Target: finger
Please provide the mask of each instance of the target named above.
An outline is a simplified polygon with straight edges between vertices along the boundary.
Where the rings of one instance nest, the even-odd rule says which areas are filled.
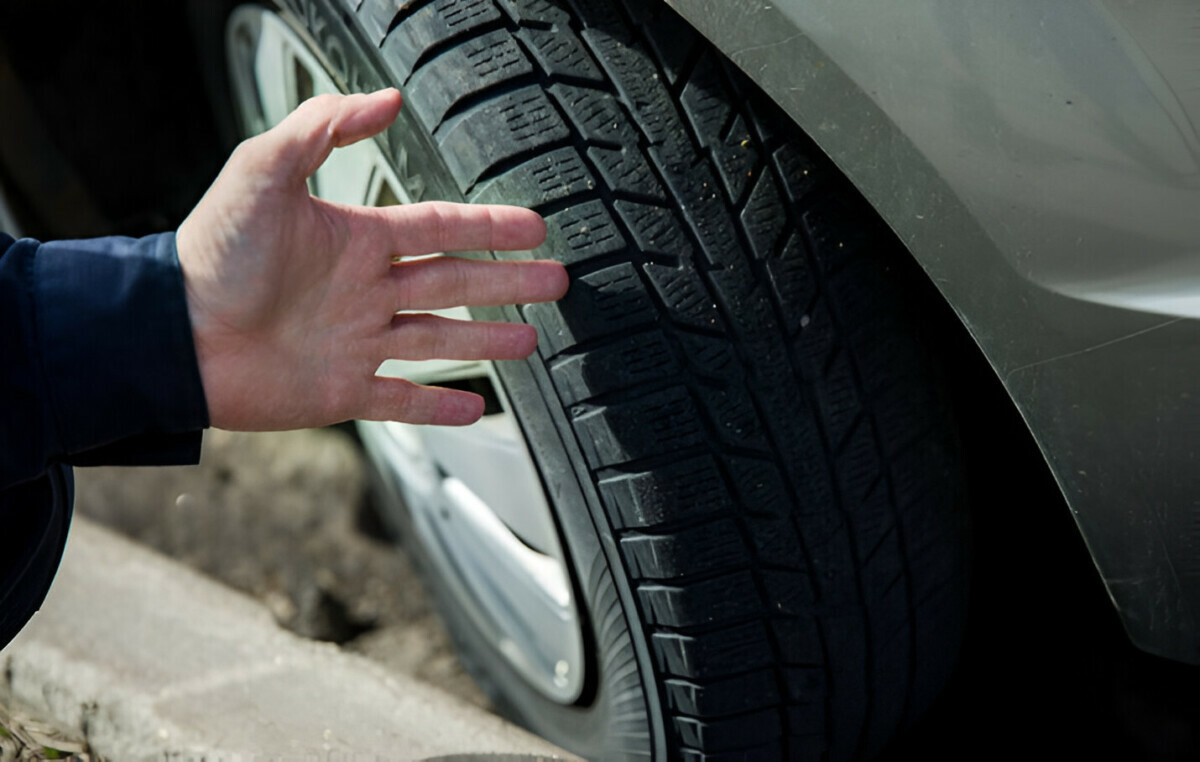
[[[519,207],[500,205],[466,204],[436,201],[416,204],[385,207],[372,210],[384,224],[381,233],[386,237],[391,253],[402,256],[415,256],[441,252],[488,250],[528,250],[538,247],[546,238],[546,225],[538,213]]]
[[[384,351],[389,358],[414,361],[436,359],[461,360],[498,360],[521,359],[529,356],[537,346],[537,329],[525,324],[455,320],[427,314],[403,314],[393,317],[391,334],[384,340]]]
[[[396,310],[431,310],[459,306],[493,306],[551,301],[559,299],[566,293],[568,282],[566,270],[561,264],[551,261],[529,261],[525,262],[474,260],[446,256],[399,264],[392,267],[391,275],[396,291]]]
[[[384,377],[374,377],[371,382],[371,391],[368,410],[356,417],[372,420],[398,421],[415,424],[466,425],[479,420],[484,410],[484,399],[473,393],[438,387],[422,386],[403,379]]]
[[[277,164],[282,163],[291,180],[303,180],[315,172],[335,148],[351,144],[379,133],[395,120],[401,104],[401,94],[393,88],[369,94],[338,95],[324,94],[308,99],[277,125],[256,139],[263,150],[263,160]]]

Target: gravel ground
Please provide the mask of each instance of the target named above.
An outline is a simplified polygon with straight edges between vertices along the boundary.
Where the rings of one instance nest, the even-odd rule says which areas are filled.
[[[409,562],[391,541],[374,532],[366,509],[366,478],[362,454],[354,438],[342,428],[244,435],[214,429],[206,433],[199,467],[76,469],[76,510],[263,601],[281,625],[302,636],[333,642],[374,659],[389,668],[431,682],[482,707],[488,703],[458,663],[449,640]]]

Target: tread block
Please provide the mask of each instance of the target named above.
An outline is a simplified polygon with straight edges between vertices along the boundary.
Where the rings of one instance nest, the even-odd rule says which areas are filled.
[[[716,63],[711,52],[706,51],[701,56],[688,78],[680,94],[680,104],[701,146],[710,148],[720,141],[721,133],[733,115],[733,101],[720,80]]]
[[[842,606],[849,605],[859,600],[855,559],[850,546],[845,516],[831,511],[828,516],[814,516],[804,523],[802,530],[819,602],[827,606]]]
[[[765,143],[777,143],[783,141],[805,140],[803,133],[799,133],[789,119],[780,117],[779,109],[769,98],[759,93],[748,76],[737,66],[726,59],[722,59],[722,66],[733,90],[744,94],[744,112],[761,140]],[[805,142],[805,148],[810,151],[819,150],[810,142]]]
[[[747,712],[777,704],[780,700],[779,683],[774,670],[765,669],[720,680],[701,683],[675,678],[666,680],[665,685],[669,704],[674,711],[692,716],[716,717]]]
[[[793,736],[812,737],[823,737],[825,732],[827,712],[823,701],[794,705],[788,705],[787,710],[789,734]],[[801,757],[803,758],[817,758],[815,757]]]
[[[868,501],[871,491],[881,491],[883,499],[887,500],[886,489],[879,490],[883,469],[877,450],[876,438],[870,418],[860,415],[840,445],[836,466],[841,489],[847,509],[857,520],[863,505],[878,507],[891,513],[889,508]]]
[[[618,200],[613,204],[618,216],[624,223],[629,231],[635,245],[643,252],[676,257],[682,259],[691,258],[692,248],[685,231],[672,211],[664,207],[624,200]]]
[[[743,118],[738,114],[724,139],[712,147],[713,157],[722,183],[731,202],[736,203],[742,199],[751,180],[765,174],[754,172],[759,164],[760,152],[749,131]],[[784,217],[776,210],[775,215],[781,222]]]
[[[642,610],[650,623],[674,627],[687,627],[739,619],[753,615],[761,611],[760,597],[752,575],[743,571],[682,585],[647,583],[638,585],[637,594]]]
[[[399,22],[385,39],[382,48],[383,54],[400,76],[401,81],[407,81],[417,63],[426,52],[452,39],[468,35],[474,30],[501,20],[501,14],[491,0],[437,0],[421,7]]]
[[[642,49],[629,41],[628,36],[605,28],[587,28],[580,35],[595,55],[598,61],[616,87],[622,103],[632,114],[633,120],[649,144],[672,147],[673,152],[681,151],[688,140],[679,129],[681,125],[679,113],[664,82],[660,80],[657,68]],[[601,3],[589,3],[585,0],[580,5],[586,5],[600,13],[607,12]]]
[[[590,191],[595,188],[595,180],[575,149],[567,147],[555,150],[529,160],[510,170],[477,186],[471,196],[471,201],[477,203],[507,203],[535,207]]]
[[[662,191],[661,186],[642,153],[634,147],[623,146],[619,149],[593,146],[588,148],[587,155],[608,187],[615,192],[655,199],[665,203],[666,197]]]
[[[789,667],[784,671],[787,694],[786,698],[789,702],[802,705],[811,704],[823,704],[828,691],[828,685],[827,674],[824,666],[809,666],[807,667]]]
[[[793,204],[801,204],[823,179],[826,170],[821,168],[810,158],[802,153],[796,143],[789,141],[777,148],[771,155],[771,161],[779,174],[784,180],[784,190],[788,200]]]
[[[743,354],[754,357],[771,357],[783,359],[783,344],[778,337],[778,326],[768,289],[757,281],[748,262],[737,261],[710,272],[708,276],[713,285],[713,293],[724,314],[728,316],[731,328],[741,341]],[[783,363],[766,363],[764,372],[782,371],[790,373]]]
[[[560,398],[565,405],[572,405],[599,395],[635,386],[679,377],[680,367],[662,333],[657,331],[636,334],[622,339],[616,343],[598,348],[586,353],[567,356],[552,366],[551,374]]]
[[[647,3],[641,0],[624,3],[626,8],[643,30],[643,38],[646,39],[655,59],[665,74],[667,82],[673,86],[678,82],[697,45],[697,34],[691,26],[682,22],[675,13],[662,11],[662,6]]]
[[[729,383],[744,383],[745,371],[736,354],[725,337],[705,335],[687,332],[676,332],[676,339],[682,347],[691,371],[704,378]]]
[[[789,665],[821,665],[827,661],[821,633],[816,620],[811,616],[804,616],[770,621],[770,628],[778,646],[782,662]]]
[[[693,268],[681,266],[671,267],[648,262],[643,268],[656,292],[673,320],[682,324],[706,330],[720,330],[723,325],[720,315],[706,286]]]
[[[652,306],[644,285],[632,264],[623,263],[576,278],[566,296],[557,303],[529,304],[521,308],[527,321],[538,327],[542,342],[553,355],[580,342],[628,329],[640,324],[657,322],[658,314]]]
[[[831,446],[836,452],[854,432],[855,427],[860,425],[862,418],[862,403],[852,365],[844,347],[838,348],[829,359],[823,381],[816,394],[821,414],[826,423],[826,435]]]
[[[849,220],[846,211],[836,199],[823,195],[818,201],[809,204],[801,216],[801,223],[808,236],[814,259],[826,273],[833,273],[857,251],[850,236],[854,235],[854,228],[846,224]]]
[[[604,203],[598,200],[591,200],[555,213],[546,217],[547,235],[545,242],[536,250],[537,256],[557,259],[565,264],[569,265],[607,254],[623,251],[627,245],[626,240],[610,216]]]
[[[767,597],[772,603],[772,612],[789,616],[802,616],[811,611],[816,602],[816,596],[813,590],[811,581],[806,573],[802,571],[789,572],[772,569],[767,569],[760,572],[760,577],[767,592]]]
[[[868,583],[878,567],[893,569],[898,568],[899,561],[903,556],[896,527],[897,523],[889,510],[889,515],[882,515],[878,521],[856,520],[853,530],[855,543],[860,560],[864,567],[864,577]],[[889,556],[892,560],[883,560]]]
[[[802,238],[793,232],[788,238],[779,257],[765,262],[767,278],[775,301],[781,305],[787,334],[792,338],[810,325],[819,286],[811,271]]]
[[[661,6],[651,3],[647,3],[642,0],[616,0],[635,27],[641,27],[662,16]]]
[[[358,20],[371,43],[377,47],[383,43],[393,19],[398,14],[394,4],[378,3],[359,3],[359,7],[355,11],[358,15]]]
[[[766,710],[746,715],[722,719],[699,719],[688,717],[674,717],[675,726],[684,744],[704,748],[713,752],[732,751],[738,750],[746,744],[747,739],[763,740],[779,738],[781,734],[779,712],[775,710]]]
[[[719,472],[715,462],[710,456],[700,456],[658,466],[651,471],[627,473],[616,472],[603,475],[599,482],[599,489],[610,520],[616,529],[651,528],[664,523],[685,520],[699,520],[718,515],[729,515],[737,509]]]
[[[611,94],[602,90],[572,85],[556,84],[547,89],[581,136],[587,141],[620,146],[636,146],[638,142],[637,132],[630,124]]]
[[[782,759],[821,759],[818,755],[814,754],[810,756],[794,754],[786,756],[780,743],[776,741],[765,745],[720,752],[709,752],[688,748],[683,748],[679,751],[680,757],[685,762],[777,762]]]
[[[576,405],[571,410],[572,423],[589,464],[596,468],[631,462],[642,458],[702,446],[706,441],[694,403],[685,387],[675,385],[635,399],[602,406]]]
[[[940,423],[947,410],[936,394],[937,382],[928,369],[913,360],[922,350],[901,340],[883,342],[865,342],[856,346],[856,364],[864,381],[864,390],[872,400],[872,410],[881,443],[885,443],[889,456],[914,439],[921,438],[932,426]]]
[[[540,86],[531,86],[506,93],[483,103],[441,125],[435,133],[435,138],[451,172],[463,193],[467,193],[479,178],[494,165],[518,155],[553,146],[569,137],[570,132]]]
[[[671,632],[656,632],[651,635],[652,647],[661,670],[672,676],[710,679],[730,676],[769,666],[772,662],[772,651],[766,628],[762,622],[752,622],[706,633],[702,638]]]
[[[693,574],[739,567],[746,563],[746,545],[735,523],[729,519],[721,519],[662,535],[632,534],[620,538],[621,554],[632,577],[639,579],[667,580]]]
[[[787,518],[777,519],[755,519],[747,523],[752,544],[758,560],[762,563],[802,570],[807,570],[805,555],[798,535],[791,521]]]
[[[624,39],[629,36],[628,26],[615,5],[607,2],[595,2],[595,0],[567,0],[574,13],[586,26],[594,28],[610,35],[619,36]]]
[[[945,495],[945,491],[939,488],[939,480],[949,478],[949,473],[935,471],[930,464],[944,463],[946,458],[940,443],[925,440],[916,442],[891,457],[889,472],[890,486],[898,507],[897,514],[903,528],[905,544],[910,545],[921,538],[937,539],[934,527],[923,522],[919,524],[914,523],[918,514],[912,510],[912,505],[936,499],[938,495]],[[944,496],[942,500],[963,499],[963,494]],[[946,505],[939,505],[943,512],[952,513]],[[912,549],[908,548],[906,555],[912,555]]]
[[[797,367],[776,335],[761,335],[742,342],[742,353],[753,351],[761,354],[755,355],[775,358],[774,362],[757,364],[747,375],[746,387],[754,390],[756,402],[762,409],[773,411],[761,419],[773,438],[783,468],[794,475],[792,480],[797,502],[803,501],[811,495],[807,484],[812,472],[822,468],[826,459],[818,424],[811,419],[810,392],[801,382]]]
[[[734,484],[738,485],[737,492],[746,514],[755,517],[767,517],[782,521],[787,521],[792,508],[788,489],[777,465],[773,461],[743,457],[726,457],[725,462],[730,471]]]
[[[836,332],[823,295],[817,294],[799,321],[800,331],[796,333],[792,343],[793,350],[804,364],[812,369],[808,375],[816,381],[820,378],[829,362],[830,357],[837,347]]]
[[[527,48],[544,72],[552,77],[594,81],[603,84],[604,79],[599,67],[588,52],[580,39],[563,24],[552,29],[528,28],[517,31],[517,36],[526,43]]]
[[[766,259],[772,255],[778,245],[784,230],[784,217],[779,213],[780,199],[774,178],[768,173],[762,173],[756,178],[745,207],[740,214],[740,220],[748,238],[753,255],[760,260]]]
[[[512,19],[519,23],[532,23],[544,25],[558,25],[567,26],[571,21],[571,15],[556,4],[545,0],[498,0],[499,4]]]
[[[875,266],[865,260],[872,254],[863,250],[867,245],[851,233],[838,238],[839,256],[841,260],[826,278],[824,288],[836,308],[835,315],[842,318],[847,344],[855,348],[877,341],[880,334],[887,330],[886,325],[889,321],[903,323],[911,321],[914,310],[911,304],[906,311],[898,302],[896,290],[911,287],[900,279],[882,270],[886,265]],[[905,343],[906,364],[910,364],[917,355],[917,339],[911,332],[905,333],[897,332],[897,341]]]
[[[831,736],[833,744],[832,756],[847,759],[853,752],[862,733],[865,720],[864,713],[860,708],[867,706],[867,681],[866,668],[868,661],[864,621],[861,613],[831,613],[822,620],[823,637],[831,646],[830,670],[832,683],[839,689],[831,692],[829,707],[832,730]]]
[[[732,223],[717,178],[706,164],[696,164],[692,152],[678,155],[653,144],[648,150],[652,162],[663,177],[668,188],[681,207],[687,210],[686,221],[708,265],[715,268],[742,267],[746,265],[742,247]]]
[[[877,599],[886,592],[883,588],[903,572],[905,556],[897,529],[898,520],[885,490],[881,488],[864,503],[856,507],[852,528],[855,546],[859,561],[864,596],[868,599]],[[899,584],[890,594],[905,594],[906,584]]]
[[[883,638],[877,636],[873,642],[873,657],[876,667],[868,677],[871,682],[873,695],[870,722],[864,744],[870,750],[877,750],[886,744],[894,730],[901,726],[905,709],[903,705],[888,698],[892,695],[908,693],[909,689],[909,670],[913,667],[914,655],[906,618],[896,619],[896,607],[887,602],[881,608],[873,623],[883,619],[901,623]],[[906,609],[905,602],[899,601],[899,609]],[[913,671],[921,671],[918,666]]]
[[[749,393],[744,386],[739,384],[716,388],[701,385],[699,391],[712,426],[719,438],[731,446],[749,450],[758,450],[766,454],[770,451],[770,444],[765,435],[760,418]]]
[[[532,73],[533,67],[507,30],[497,30],[465,41],[433,59],[413,74],[408,84],[409,102],[426,128],[432,132],[456,103],[488,87]]]

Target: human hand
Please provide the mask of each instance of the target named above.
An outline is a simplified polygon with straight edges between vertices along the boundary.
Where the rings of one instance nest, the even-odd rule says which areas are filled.
[[[457,425],[470,423],[482,416],[483,400],[474,394],[373,375],[383,359],[517,359],[530,355],[537,343],[535,328],[521,324],[456,321],[429,315],[395,315],[396,311],[548,301],[562,297],[568,287],[565,269],[555,262],[499,262],[440,257],[393,264],[393,257],[468,250],[522,250],[537,247],[545,237],[545,226],[538,214],[522,208],[437,202],[378,208],[339,205],[310,196],[306,182],[335,148],[365,139],[385,129],[397,116],[401,98],[396,90],[365,95],[324,95],[308,100],[274,128],[240,145],[206,194],[177,231],[177,243],[202,379],[213,427],[242,430],[274,430],[316,426],[354,418]]]

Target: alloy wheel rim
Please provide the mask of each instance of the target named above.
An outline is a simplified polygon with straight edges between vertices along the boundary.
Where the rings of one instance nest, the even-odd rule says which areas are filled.
[[[422,427],[392,422],[358,422],[359,431],[376,466],[396,485],[432,562],[461,607],[517,672],[549,699],[567,705],[579,698],[584,684],[583,634],[570,575],[555,521],[523,435],[491,363],[447,361],[411,363],[387,359],[376,373],[428,384],[454,382],[481,385],[494,394],[501,410],[463,428]],[[279,122],[308,96],[345,92],[308,36],[285,17],[261,6],[247,5],[233,11],[226,28],[226,48],[235,107],[244,135],[256,134]],[[336,149],[309,182],[315,196],[342,203],[380,205],[412,202],[376,139]],[[438,312],[448,317],[470,319],[465,307]]]

